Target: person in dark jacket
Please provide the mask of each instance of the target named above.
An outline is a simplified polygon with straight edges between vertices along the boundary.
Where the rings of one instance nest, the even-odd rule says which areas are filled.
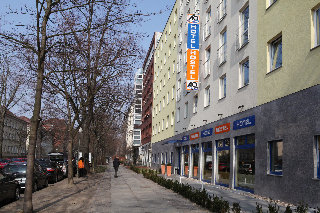
[[[118,177],[117,174],[120,163],[120,161],[118,157],[117,156],[114,158],[113,165],[115,172],[115,176],[113,176],[117,178]]]

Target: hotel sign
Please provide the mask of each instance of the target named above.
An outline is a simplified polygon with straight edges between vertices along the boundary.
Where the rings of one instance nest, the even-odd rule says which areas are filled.
[[[190,135],[190,140],[194,140],[199,138],[199,132],[197,132]]]
[[[209,128],[211,129],[208,129],[201,131],[201,136],[202,138],[205,137],[211,136],[213,133],[213,128]]]
[[[253,115],[248,117],[247,117],[237,120],[233,122],[233,130],[241,129],[244,128],[252,126],[256,125],[255,124],[255,115]]]
[[[181,140],[181,142],[189,141],[189,135],[185,135],[187,136],[183,136]]]
[[[215,134],[219,134],[227,132],[231,131],[230,130],[230,123],[225,123],[227,124],[220,125],[215,127]]]
[[[199,86],[199,45],[200,23],[200,18],[198,15],[194,14],[188,14],[188,18],[187,20],[188,24],[188,28],[187,49],[187,80],[186,84],[187,90],[198,90]]]

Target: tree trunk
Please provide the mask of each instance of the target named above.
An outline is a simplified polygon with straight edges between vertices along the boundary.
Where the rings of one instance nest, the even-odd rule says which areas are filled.
[[[0,105],[0,158],[4,157],[3,156],[3,140],[4,128],[4,124],[5,116],[6,112],[4,108],[3,112]]]
[[[68,184],[72,185],[73,183],[74,185],[73,174],[73,164],[72,160],[73,156],[73,137],[71,132],[70,135],[70,140],[68,142]]]
[[[32,197],[33,183],[34,164],[35,154],[35,149],[37,138],[37,131],[39,126],[41,105],[42,93],[44,76],[46,48],[47,44],[47,25],[51,12],[52,0],[47,0],[47,6],[45,9],[45,13],[41,25],[41,32],[39,32],[39,26],[37,25],[38,53],[37,58],[38,65],[37,66],[37,78],[35,98],[33,113],[31,120],[30,134],[27,161],[26,183],[25,188],[23,209],[24,213],[32,213],[33,211]],[[39,16],[39,10],[37,12],[37,23],[38,25],[40,19]],[[37,0],[37,10],[38,10],[38,3],[39,3]],[[40,39],[40,33],[41,35],[41,42]]]

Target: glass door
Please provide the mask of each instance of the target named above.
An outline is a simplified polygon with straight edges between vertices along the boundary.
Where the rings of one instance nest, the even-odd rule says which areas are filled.
[[[202,144],[203,146],[203,181],[209,182],[211,181],[212,173],[212,142],[207,142]]]
[[[230,171],[230,139],[228,138],[226,139],[224,139],[216,141],[217,149],[217,163],[218,171],[216,177],[216,183],[222,185],[227,186],[229,185]]]

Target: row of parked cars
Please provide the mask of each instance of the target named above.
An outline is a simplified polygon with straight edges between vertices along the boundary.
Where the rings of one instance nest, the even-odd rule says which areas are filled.
[[[20,198],[20,194],[25,188],[26,178],[27,162],[27,158],[14,158],[10,159],[0,159],[0,206],[8,202],[13,200],[17,200]],[[47,187],[49,183],[55,183],[63,179],[67,174],[66,168],[64,163],[55,162],[48,159],[36,159],[34,164],[33,185],[33,190],[34,192],[39,189]]]

